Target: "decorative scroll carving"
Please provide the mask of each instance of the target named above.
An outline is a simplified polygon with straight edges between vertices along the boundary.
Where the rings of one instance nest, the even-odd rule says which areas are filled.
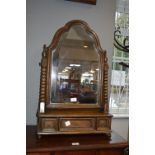
[[[116,31],[115,29],[114,36],[114,46],[121,51],[126,52],[124,53],[129,53],[129,37],[127,36],[124,38],[122,42],[119,42],[118,38],[120,34],[121,36],[121,32],[118,28]],[[129,64],[123,63],[125,62],[120,62],[119,64],[125,67],[129,68]]]

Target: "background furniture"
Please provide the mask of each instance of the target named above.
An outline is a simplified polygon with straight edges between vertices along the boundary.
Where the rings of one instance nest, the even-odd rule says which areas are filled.
[[[114,132],[112,132],[111,137],[109,137],[103,134],[101,135],[73,135],[53,135],[43,136],[40,140],[37,136],[36,131],[36,126],[27,126],[26,131],[27,129],[27,136],[26,134],[27,143],[26,147],[27,153],[27,155],[124,155],[126,148],[128,148],[128,142],[124,140],[124,139]]]

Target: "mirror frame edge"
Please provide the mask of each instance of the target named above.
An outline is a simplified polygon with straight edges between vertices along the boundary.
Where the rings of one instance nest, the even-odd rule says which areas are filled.
[[[108,95],[108,68],[109,70],[108,64],[108,60],[107,56],[106,51],[101,48],[100,42],[98,37],[96,33],[91,29],[87,23],[81,20],[72,20],[68,22],[62,27],[57,30],[51,42],[47,48],[45,44],[43,47],[43,49],[42,56],[40,66],[41,66],[40,75],[40,81],[39,100],[39,104],[42,102],[44,102],[46,106],[46,107],[59,109],[60,108],[64,109],[67,108],[81,108],[96,108],[107,113],[109,112]],[[76,24],[82,25],[88,34],[89,34],[93,37],[96,48],[99,55],[101,69],[100,74],[100,82],[101,82],[100,86],[100,90],[99,103],[96,105],[92,105],[88,104],[88,106],[84,106],[84,104],[82,107],[78,106],[73,107],[65,106],[67,105],[58,107],[50,106],[50,89],[51,85],[50,74],[50,66],[52,62],[51,61],[51,51],[55,49],[60,39],[61,35],[69,30],[73,25],[78,25]]]

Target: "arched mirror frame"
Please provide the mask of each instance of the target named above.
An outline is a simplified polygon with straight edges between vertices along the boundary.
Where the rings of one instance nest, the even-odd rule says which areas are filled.
[[[72,20],[64,25],[62,28],[58,29],[54,36],[52,41],[48,47],[47,48],[45,44],[43,47],[42,58],[40,65],[41,65],[40,84],[39,103],[44,102],[47,108],[63,109],[67,108],[91,108],[98,109],[108,113],[109,112],[108,105],[108,65],[107,61],[108,61],[106,54],[106,51],[102,49],[100,44],[99,39],[96,33],[89,27],[87,23],[81,20]],[[61,104],[63,103],[50,104],[50,97],[52,81],[51,80],[51,65],[52,63],[51,58],[52,50],[53,52],[56,48],[60,39],[61,35],[69,30],[73,25],[81,25],[88,34],[93,38],[95,46],[99,55],[99,73],[99,88],[98,103],[96,104],[86,104],[82,105],[76,104]]]

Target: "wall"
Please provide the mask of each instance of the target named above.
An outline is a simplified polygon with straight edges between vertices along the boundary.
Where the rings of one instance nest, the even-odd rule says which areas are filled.
[[[67,22],[74,19],[81,19],[87,22],[92,29],[98,34],[101,44],[102,48],[107,50],[108,54],[110,69],[111,67],[111,61],[113,53],[113,40],[114,24],[115,4],[115,0],[97,0],[97,5],[93,5],[71,2],[63,0],[27,0],[26,8],[27,10],[26,15],[27,13],[26,22],[26,31],[27,35],[26,40],[26,64],[26,83],[27,81],[26,88],[26,94],[27,104],[26,109],[27,113],[26,118],[26,123],[30,125],[31,124],[36,124],[36,114],[38,101],[39,89],[39,85],[40,69],[38,64],[41,59],[41,55],[43,44],[49,45],[57,29],[63,26]],[[109,79],[110,77],[110,71],[109,73]]]
[[[128,138],[129,122],[129,119],[127,118],[113,118],[112,123],[112,130],[113,130],[120,135],[125,139],[127,140]]]

